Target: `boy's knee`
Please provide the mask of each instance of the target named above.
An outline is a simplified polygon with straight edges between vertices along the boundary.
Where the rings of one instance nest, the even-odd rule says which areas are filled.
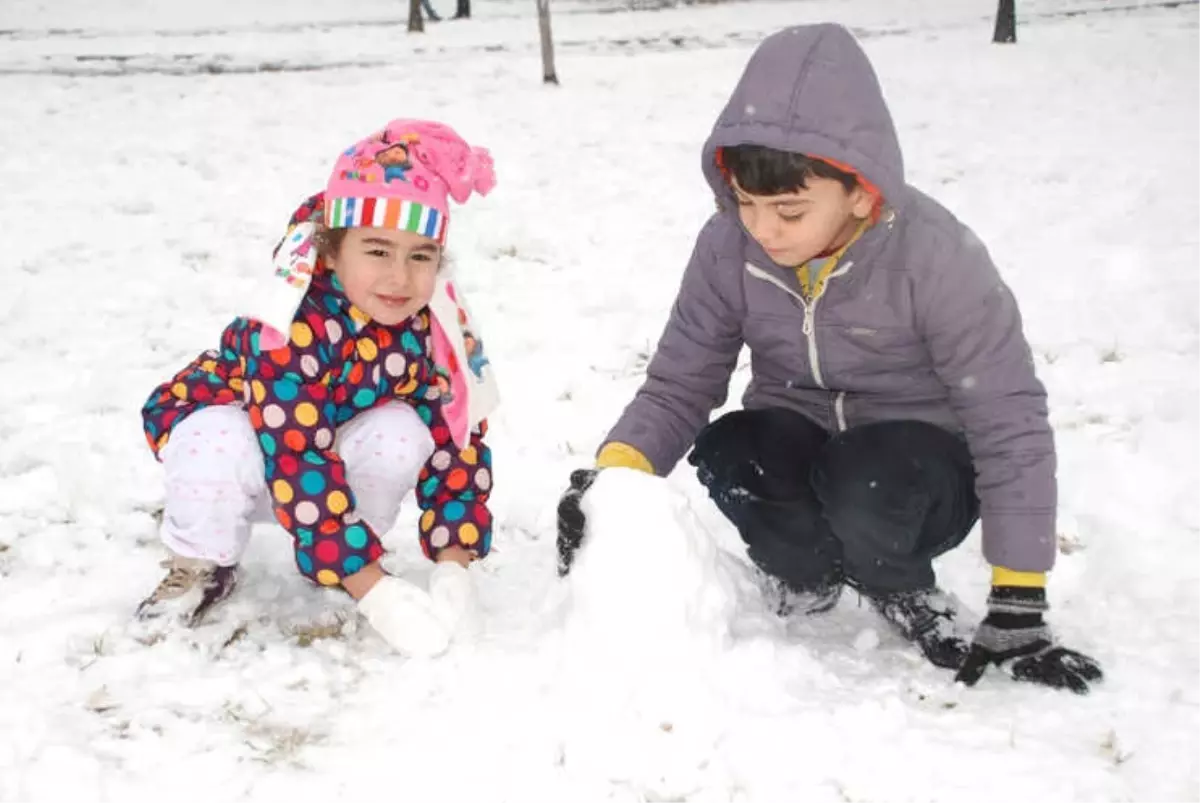
[[[874,423],[852,428],[831,439],[826,447],[823,462],[834,472],[860,471],[865,466],[880,472],[905,475],[922,472],[937,462],[971,462],[964,440],[941,427],[921,421],[901,420]]]
[[[878,423],[850,429],[829,441],[813,474],[814,489],[831,518],[860,517],[873,520],[905,524],[922,521],[934,499],[940,499],[947,490],[947,478],[954,479],[961,466],[970,464],[965,445],[954,435],[933,425],[914,421]]]
[[[693,451],[697,459],[707,459],[715,456],[746,459],[753,457],[764,451],[769,444],[782,441],[791,442],[800,437],[806,439],[813,437],[810,428],[817,428],[800,414],[786,408],[770,408],[754,410],[737,410],[724,415],[706,426],[697,437]]]
[[[915,551],[929,508],[930,498],[923,489],[895,477],[889,479],[865,466],[861,471],[832,473],[820,466],[814,476],[814,487],[822,506],[823,514],[835,537],[848,549],[878,555],[904,555]]]
[[[797,412],[782,407],[758,410],[740,410],[729,413],[706,427],[698,436],[688,460],[697,470],[700,482],[711,490],[740,488],[762,498],[787,499],[805,493],[813,458],[827,438],[824,431]]]

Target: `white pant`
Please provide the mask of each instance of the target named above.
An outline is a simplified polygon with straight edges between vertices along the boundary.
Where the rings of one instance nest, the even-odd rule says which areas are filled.
[[[174,426],[170,439],[160,452],[166,475],[166,502],[160,535],[167,548],[181,556],[211,560],[223,566],[236,565],[245,550],[253,521],[274,521],[264,475],[264,458],[245,409],[239,405],[218,405],[195,411]],[[394,401],[361,414],[338,429],[334,449],[344,460],[347,480],[354,494],[357,512],[380,536],[393,526],[404,496],[415,487],[420,471],[435,449],[432,436],[412,406]]]

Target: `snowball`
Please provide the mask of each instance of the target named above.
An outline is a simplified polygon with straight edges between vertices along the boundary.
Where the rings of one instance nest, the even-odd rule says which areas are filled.
[[[583,500],[589,530],[571,573],[572,627],[586,629],[590,642],[605,641],[610,648],[639,650],[649,654],[675,654],[678,649],[717,649],[726,638],[738,591],[726,566],[731,557],[719,551],[713,537],[694,514],[687,499],[673,491],[664,480],[636,471],[616,469],[602,472]]]
[[[730,642],[730,624],[738,604],[742,570],[733,557],[719,548],[686,499],[661,479],[630,469],[603,470],[583,500],[589,528],[567,581],[560,715],[564,718],[564,762],[569,772],[637,782],[668,796],[687,795],[696,778],[716,770],[709,765],[722,725],[711,672]]]

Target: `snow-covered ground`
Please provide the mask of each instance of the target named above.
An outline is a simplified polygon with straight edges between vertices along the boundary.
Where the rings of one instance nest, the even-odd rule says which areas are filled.
[[[402,2],[7,0],[0,7],[0,278],[0,800],[14,800],[400,799],[418,801],[951,801],[1200,799],[1200,380],[1198,370],[1200,231],[1197,6],[1090,0],[1025,0],[1019,46],[990,46],[992,0],[792,0],[630,13],[585,0],[555,6],[561,88],[541,87],[532,2],[477,1],[478,21],[437,24],[420,38],[404,34]],[[827,19],[854,25],[876,64],[897,120],[912,182],[938,196],[983,236],[1021,300],[1058,429],[1062,556],[1051,581],[1052,622],[1065,641],[1102,659],[1109,679],[1088,698],[1010,683],[993,673],[974,690],[958,689],[848,596],[830,616],[786,624],[774,619],[750,578],[733,533],[682,470],[667,483],[615,473],[595,489],[597,547],[568,588],[553,578],[554,505],[570,470],[584,463],[635,388],[711,199],[699,173],[699,145],[759,35],[783,24]],[[508,397],[491,436],[497,459],[496,552],[475,571],[485,611],[479,640],[434,661],[402,661],[353,620],[344,598],[312,588],[294,573],[284,533],[264,525],[252,545],[241,590],[210,626],[166,634],[130,625],[130,611],[160,577],[154,517],[162,498],[160,471],[144,445],[137,410],[152,386],[213,340],[240,305],[295,203],[320,184],[337,149],[395,116],[434,116],[493,149],[501,182],[494,196],[458,211],[451,243]],[[940,580],[980,612],[989,577],[975,538],[940,563]],[[411,511],[390,535],[401,570],[420,575]]]

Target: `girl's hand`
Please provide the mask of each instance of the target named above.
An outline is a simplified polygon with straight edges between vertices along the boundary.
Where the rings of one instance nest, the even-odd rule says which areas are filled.
[[[385,575],[378,561],[365,566],[357,572],[342,579],[342,585],[353,598],[361,601]]]
[[[437,555],[436,560],[438,563],[449,562],[455,563],[464,568],[468,567],[473,558],[472,554],[460,546],[456,545],[451,545],[440,550]]]
[[[467,569],[472,555],[462,547],[453,546],[442,549],[430,577],[428,593],[403,579],[386,574],[377,562],[368,565],[358,572],[343,579],[344,588],[359,602],[359,610],[376,631],[398,652],[411,657],[433,657],[445,651],[456,634],[463,632],[474,611],[474,592]]]
[[[449,645],[451,633],[438,611],[432,596],[405,580],[382,573],[358,603],[359,610],[375,630],[398,652],[409,657],[433,657],[445,651]]]

